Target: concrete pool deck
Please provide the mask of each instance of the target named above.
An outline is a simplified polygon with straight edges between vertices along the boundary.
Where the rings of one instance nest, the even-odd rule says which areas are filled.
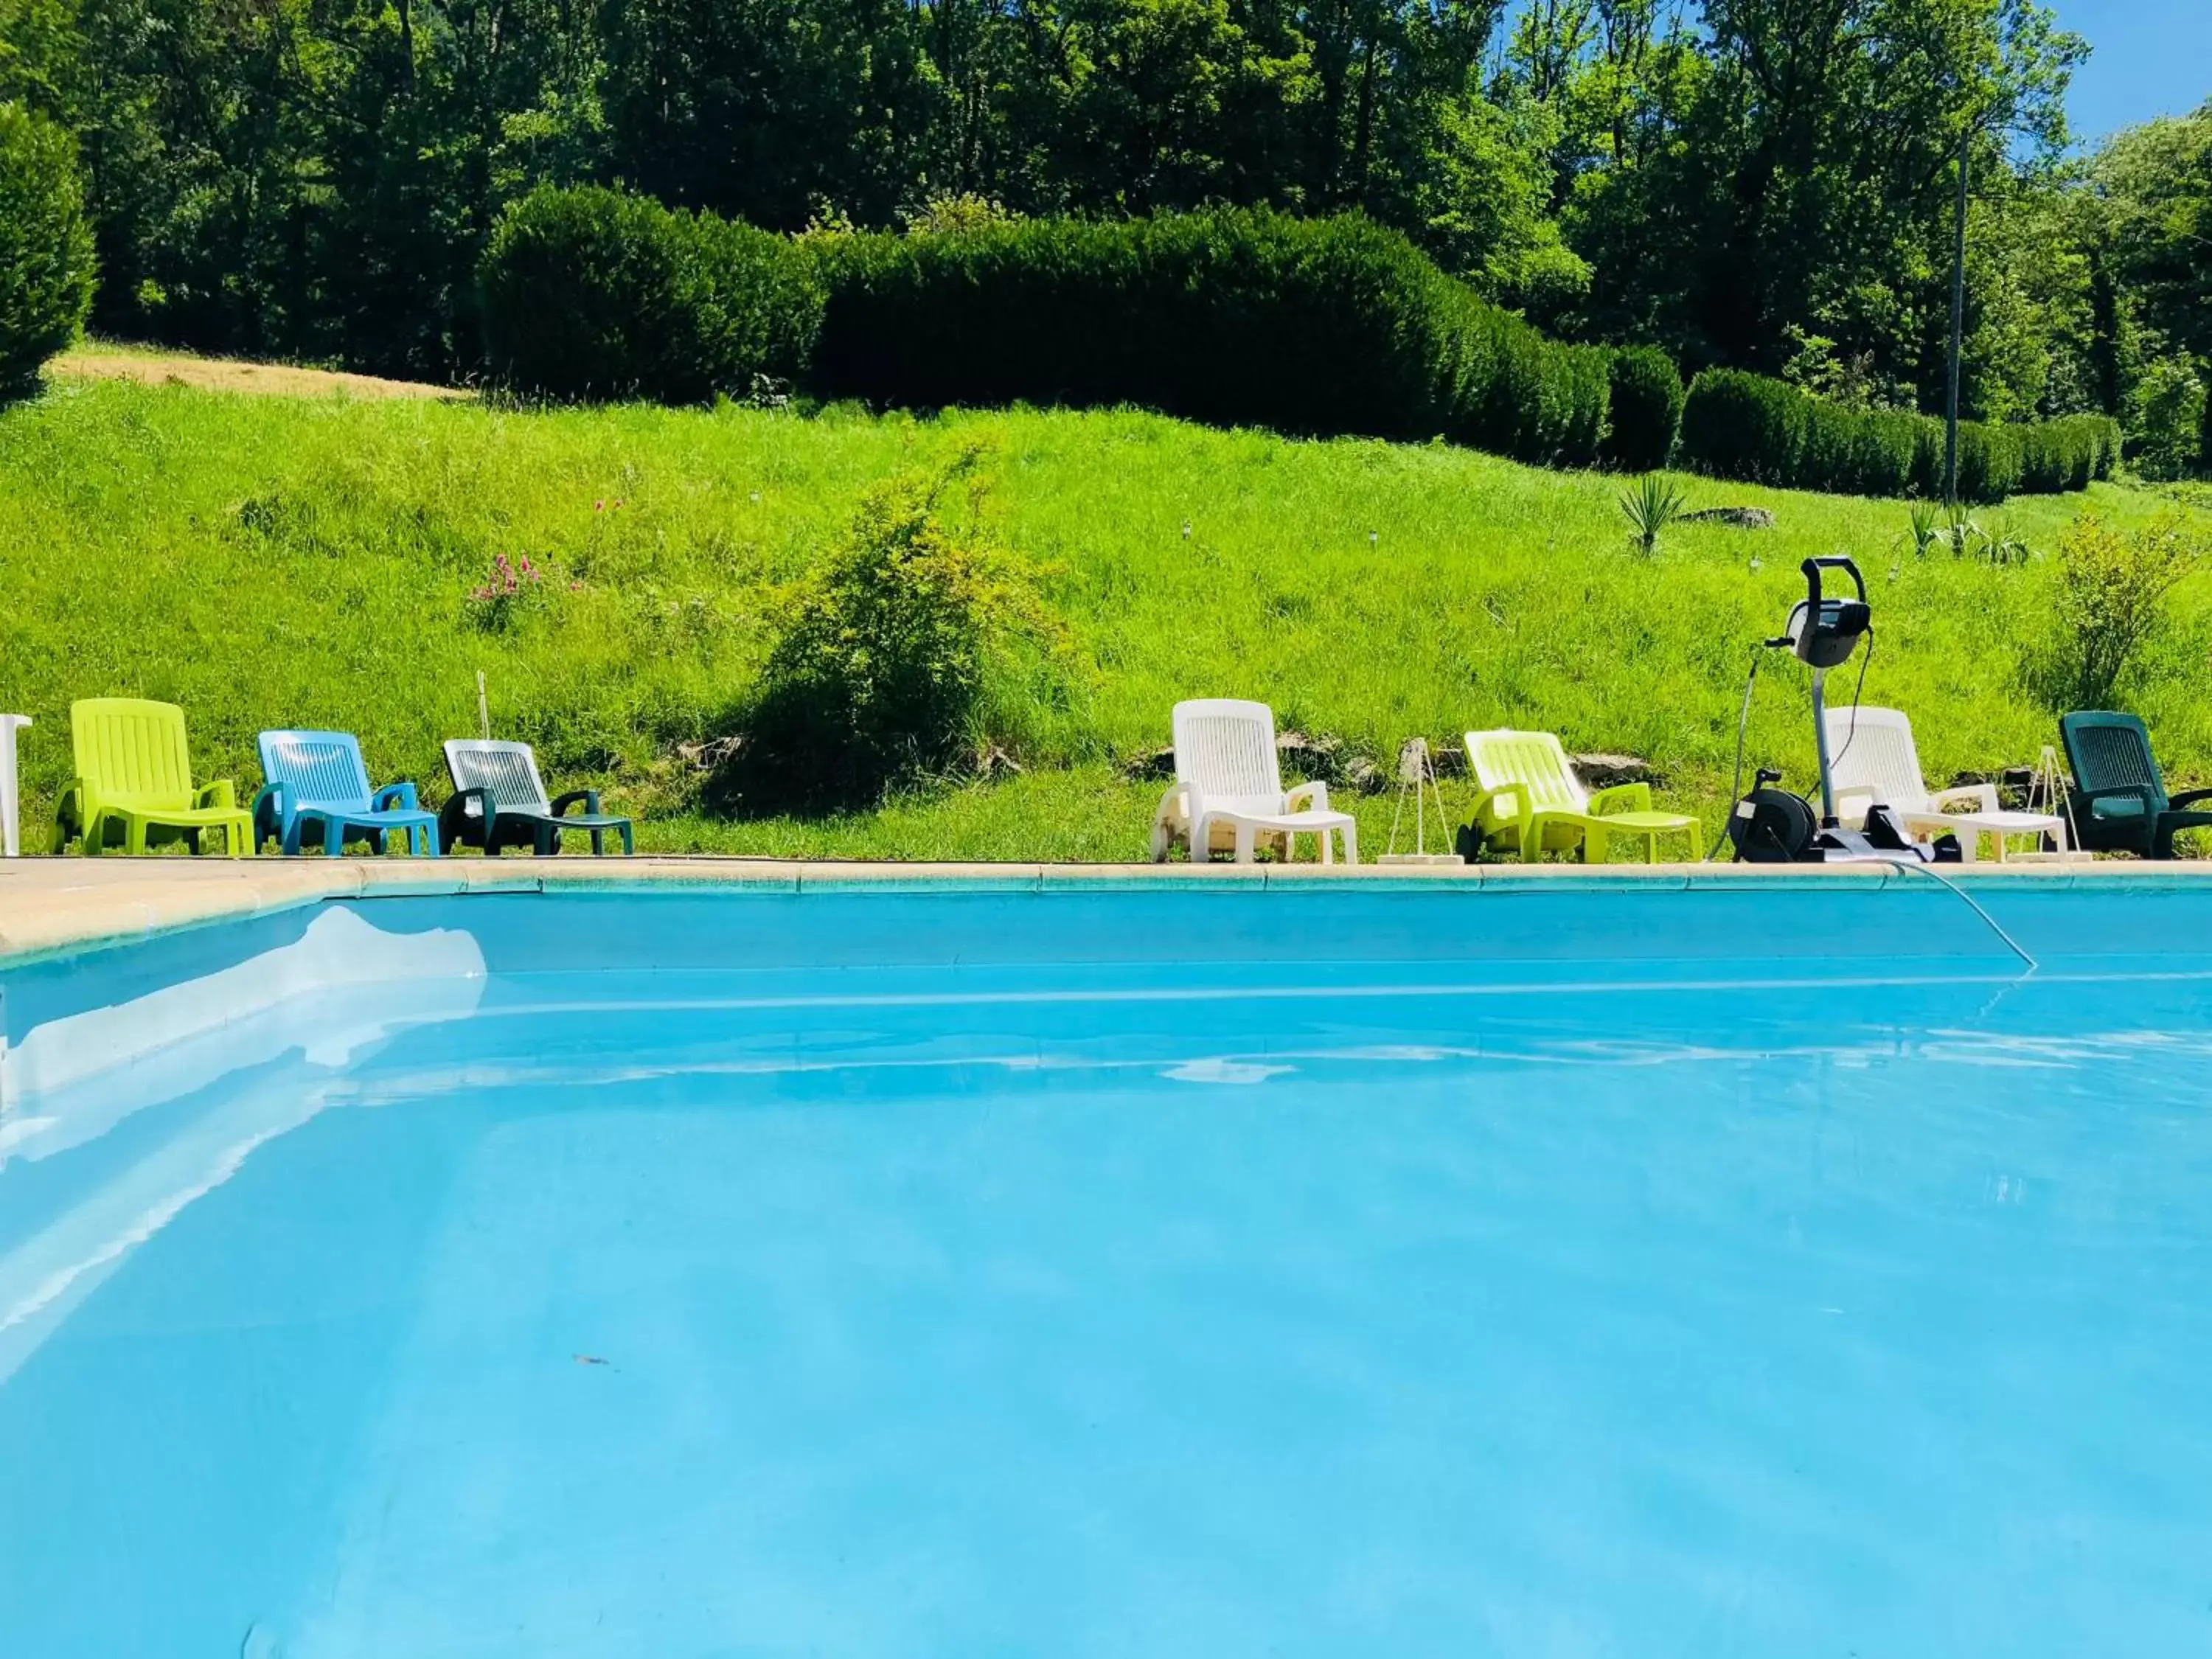
[[[1629,884],[1641,888],[1850,881],[1884,884],[1918,878],[1884,866],[1802,866],[1706,865],[1363,866],[871,863],[691,857],[416,860],[399,858],[235,859],[41,857],[0,860],[0,963],[87,946],[120,944],[185,927],[337,900],[639,887],[734,887],[783,891],[937,887],[1043,891],[1117,884],[1217,884],[1288,890],[1328,884],[1415,884],[1445,892],[1514,891],[1557,884]],[[2212,864],[2077,861],[1948,866],[1944,877],[1984,882],[2132,884],[2212,881]]]

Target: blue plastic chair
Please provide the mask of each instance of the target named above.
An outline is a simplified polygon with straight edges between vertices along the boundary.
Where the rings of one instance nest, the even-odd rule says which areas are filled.
[[[386,832],[404,833],[409,850],[438,857],[442,851],[436,814],[420,809],[415,784],[404,781],[374,790],[356,737],[349,733],[314,731],[267,731],[259,734],[258,747],[265,783],[253,804],[256,843],[275,837],[286,855],[300,854],[304,835],[317,832],[327,854],[341,856],[348,842],[366,842],[377,854],[384,852]]]

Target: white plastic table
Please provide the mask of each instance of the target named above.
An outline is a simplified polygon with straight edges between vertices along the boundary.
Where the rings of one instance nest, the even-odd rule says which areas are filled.
[[[11,858],[20,856],[18,814],[17,732],[33,725],[31,717],[17,714],[0,714],[0,854]]]

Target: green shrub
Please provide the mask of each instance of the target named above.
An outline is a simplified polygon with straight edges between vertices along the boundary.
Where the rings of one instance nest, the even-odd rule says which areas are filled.
[[[1692,386],[1682,417],[1681,456],[1686,465],[1716,476],[1838,493],[1939,497],[1943,489],[1947,431],[1943,421],[1897,410],[1856,411],[1806,394],[1783,382],[1735,370],[1707,370]],[[2035,424],[1960,423],[1959,491],[1961,501],[1998,503],[2014,493],[2084,489],[2094,478],[2108,475],[2118,457],[2118,424],[2102,416],[2081,416]]]
[[[1612,351],[1608,362],[1609,428],[1602,454],[1607,466],[1642,473],[1665,466],[1673,455],[1686,392],[1676,366],[1664,353],[1650,347],[1632,347]]]
[[[1293,431],[1431,436],[1437,273],[1408,241],[1358,216],[1308,222],[1273,212],[1223,210],[1118,223],[1053,219],[988,222],[948,231],[826,238],[821,244],[829,296],[817,381],[824,394],[903,406],[1136,404],[1207,421],[1260,422]]]
[[[1046,608],[1028,571],[994,545],[983,529],[978,450],[971,449],[937,474],[902,473],[864,495],[845,540],[793,600],[744,724],[744,740],[715,788],[720,805],[746,811],[868,805],[895,787],[968,773],[1000,736],[991,716],[1012,709],[1016,696],[994,696],[994,684],[1020,678],[1023,656],[1054,658],[1063,652],[1062,629]]]
[[[1958,495],[1960,501],[1980,503],[2000,503],[2020,488],[2021,478],[2021,441],[2015,428],[1999,424],[1961,421],[1959,432]]]
[[[0,103],[0,398],[16,397],[35,387],[43,363],[74,340],[89,309],[95,280],[93,236],[84,211],[74,141],[63,129],[14,103]]]
[[[918,407],[1027,402],[1077,406],[1127,403],[1218,423],[1255,423],[1295,432],[1419,438],[1437,435],[1529,461],[1588,465],[1598,455],[1608,398],[1607,354],[1558,343],[1442,273],[1405,238],[1355,214],[1310,221],[1266,210],[1220,210],[1119,222],[1053,219],[975,223],[907,234],[837,235],[816,239],[829,294],[816,381],[825,396]]]
[[[1710,368],[1698,375],[1689,389],[1683,413],[1680,441],[1683,458],[1689,465],[1715,476],[1788,487],[1796,483],[1807,441],[1814,400],[1784,382],[1737,370]]]
[[[1804,437],[1792,482],[1802,488],[1832,493],[1857,493],[1854,447],[1860,416],[1840,405],[1818,398],[1806,398]]]
[[[934,213],[907,234],[818,232],[794,242],[606,190],[544,190],[519,202],[501,220],[482,268],[489,357],[498,377],[519,387],[562,395],[648,395],[674,402],[745,390],[755,375],[799,378],[824,397],[902,406],[1133,404],[1210,422],[1262,424],[1290,432],[1448,439],[1533,462],[1592,465],[1607,433],[1611,353],[1558,343],[1443,273],[1406,238],[1355,214],[1310,221],[1267,210],[1218,210],[1115,222]]]
[[[2122,680],[2145,647],[2153,643],[2167,626],[2166,597],[2183,579],[2212,556],[2212,546],[2185,515],[2177,511],[2164,514],[2143,528],[2129,533],[2111,528],[2094,514],[2083,514],[2061,535],[2051,602],[2052,635],[2032,645],[2026,665],[2029,685],[2056,711],[2117,708]]]
[[[702,403],[719,394],[745,395],[766,380],[792,381],[805,369],[818,333],[823,301],[813,259],[786,239],[709,216],[672,211],[647,198],[604,189],[544,187],[510,205],[495,228],[480,269],[488,363],[495,380],[520,391],[567,398],[649,397],[669,403]]]
[[[2083,415],[2060,418],[2020,428],[2021,448],[2021,490],[2029,493],[2058,493],[2085,489],[2094,478],[2109,474],[2106,447],[2116,441],[2117,423],[2104,416]]]
[[[2120,421],[2112,416],[2095,416],[2100,441],[2094,477],[2099,480],[2109,479],[2122,462],[2124,453],[2124,426]],[[2206,411],[2208,426],[2204,447],[2204,462],[2208,470],[2212,470],[2212,401],[2208,401]]]
[[[2176,356],[2152,360],[2141,374],[2127,398],[2127,451],[2136,469],[2146,478],[2168,480],[2185,477],[2203,465],[2203,434],[2212,417],[2212,395],[2194,365]]]
[[[2056,493],[2065,487],[2062,481],[2069,475],[2069,447],[2063,434],[2054,429],[2056,423],[2046,423],[2044,427],[2022,431],[2020,441],[2022,489],[2033,493]]]
[[[1905,410],[1872,411],[1858,416],[1854,444],[1856,493],[1875,497],[1899,498],[1913,491],[1923,434],[1931,424],[1925,418]]]

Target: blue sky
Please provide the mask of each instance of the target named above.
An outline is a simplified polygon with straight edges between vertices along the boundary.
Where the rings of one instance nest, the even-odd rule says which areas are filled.
[[[2089,140],[2158,115],[2187,113],[2212,96],[2212,0],[2052,0],[2062,25],[2084,36],[2095,49],[2090,61],[2077,73],[2068,102],[2075,131]]]
[[[2160,115],[2191,112],[2212,96],[2212,0],[2044,0],[2052,5],[2063,26],[2086,37],[2094,49],[2091,60],[2078,71],[2069,98],[2069,119],[2077,135],[2087,143]]]

